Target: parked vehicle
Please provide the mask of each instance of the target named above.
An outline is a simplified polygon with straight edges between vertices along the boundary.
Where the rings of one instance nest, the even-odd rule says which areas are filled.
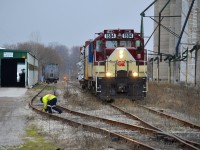
[[[44,81],[47,83],[57,83],[57,82],[59,79],[59,69],[58,64],[50,64],[46,65],[43,69],[43,71]]]

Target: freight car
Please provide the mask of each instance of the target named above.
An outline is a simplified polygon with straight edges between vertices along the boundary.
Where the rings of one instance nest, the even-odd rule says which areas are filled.
[[[58,64],[50,64],[46,65],[43,69],[43,71],[44,81],[47,83],[54,83],[52,82],[56,83],[57,83],[57,82],[59,79],[59,69]]]
[[[117,97],[128,98],[134,100],[138,99],[142,99],[146,96],[147,88],[147,72],[146,51],[144,48],[144,40],[140,33],[136,33],[131,29],[109,29],[97,34],[99,35],[93,40],[86,41],[84,45],[80,50],[80,62],[78,63],[79,69],[78,75],[78,79],[82,87],[82,88],[86,88],[97,95],[104,100],[109,100],[119,98]]]

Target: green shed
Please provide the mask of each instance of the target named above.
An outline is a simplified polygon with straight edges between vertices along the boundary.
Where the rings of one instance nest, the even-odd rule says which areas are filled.
[[[38,81],[38,61],[33,55],[32,56],[28,50],[18,50],[4,49],[0,49],[0,86],[3,87],[29,87],[35,85]]]

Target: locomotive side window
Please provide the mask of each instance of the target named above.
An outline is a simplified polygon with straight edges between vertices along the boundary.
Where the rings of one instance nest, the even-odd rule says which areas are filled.
[[[137,51],[141,51],[142,49],[142,44],[140,40],[136,40],[135,45],[135,46],[137,50]]]
[[[96,43],[96,50],[97,52],[101,52],[103,49],[103,42],[101,40],[97,40]]]
[[[106,41],[106,48],[113,48],[117,47],[117,41]]]
[[[123,47],[132,47],[132,41],[128,41],[130,40],[126,41],[120,41],[120,46]]]

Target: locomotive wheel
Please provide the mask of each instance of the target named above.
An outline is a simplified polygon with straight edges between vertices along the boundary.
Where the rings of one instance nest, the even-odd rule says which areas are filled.
[[[140,101],[144,100],[144,97],[139,97],[137,98],[133,98],[130,100],[135,101],[139,100]]]
[[[83,90],[87,88],[86,87],[85,85],[82,85],[82,88]]]
[[[111,103],[114,102],[114,99],[110,98],[103,100],[107,103]]]

